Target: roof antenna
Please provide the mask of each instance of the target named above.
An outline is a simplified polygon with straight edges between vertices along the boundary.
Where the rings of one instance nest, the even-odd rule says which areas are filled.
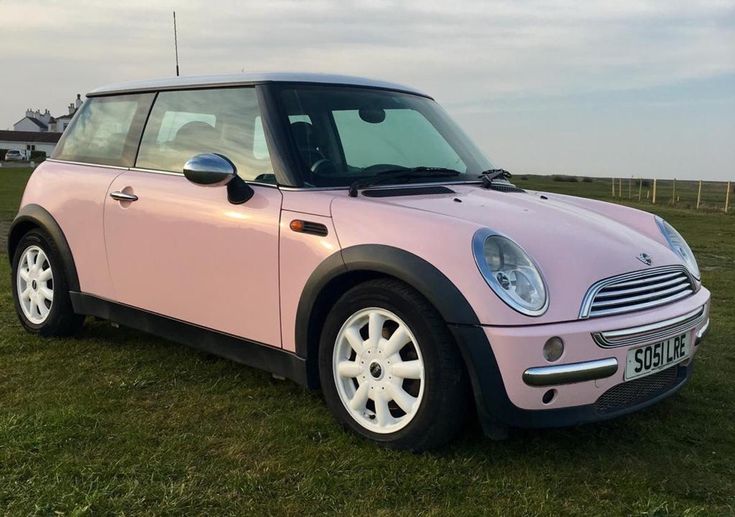
[[[173,15],[174,35],[175,53],[176,65],[176,74],[177,78],[180,75],[179,72],[178,45],[177,42],[177,32],[176,19],[176,15],[175,11],[173,11]]]

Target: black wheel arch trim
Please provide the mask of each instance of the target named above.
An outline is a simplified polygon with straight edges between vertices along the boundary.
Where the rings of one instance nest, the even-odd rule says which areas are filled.
[[[34,204],[27,204],[22,207],[12,222],[8,233],[7,248],[9,259],[12,263],[15,249],[23,235],[32,228],[40,228],[52,239],[61,256],[62,265],[70,291],[79,291],[79,281],[73,256],[70,247],[61,227],[50,213],[40,205]]]
[[[429,300],[448,323],[456,324],[479,325],[479,321],[473,309],[457,287],[438,269],[423,258],[399,248],[383,245],[366,244],[353,246],[332,254],[319,265],[308,279],[300,297],[296,318],[296,350],[298,355],[305,356],[308,351],[307,340],[310,317],[314,304],[325,287],[337,277],[352,272],[367,272],[395,277],[413,287]]]
[[[300,298],[297,310],[295,334],[297,355],[307,359],[308,376],[311,385],[318,386],[318,376],[317,355],[319,335],[315,328],[316,322],[325,317],[328,310],[319,307],[319,297],[335,282],[351,273],[360,274],[390,276],[406,283],[423,295],[437,310],[447,323],[455,325],[479,327],[479,321],[476,314],[464,296],[451,280],[426,260],[414,254],[393,246],[373,244],[366,244],[348,247],[327,257],[314,271],[307,281]],[[485,349],[492,355],[489,343]],[[473,364],[467,363],[468,370],[473,369]],[[464,343],[458,343],[461,348]]]

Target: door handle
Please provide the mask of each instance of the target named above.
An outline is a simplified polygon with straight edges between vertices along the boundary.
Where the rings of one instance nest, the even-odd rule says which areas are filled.
[[[130,202],[139,200],[137,196],[133,194],[129,194],[121,191],[115,191],[110,193],[110,197],[116,200]]]

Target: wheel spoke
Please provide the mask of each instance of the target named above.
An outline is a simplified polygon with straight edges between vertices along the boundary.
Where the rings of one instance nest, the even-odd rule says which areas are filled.
[[[39,311],[40,316],[43,318],[48,314],[49,310],[49,309],[44,302],[45,301],[40,301],[40,303],[36,303]]]
[[[22,280],[26,282],[28,282],[29,278],[29,271],[25,269],[19,269],[19,275]]]
[[[393,419],[389,411],[388,404],[388,400],[382,395],[378,394],[374,399],[376,417],[378,425],[383,426],[389,425]]]
[[[345,338],[358,356],[362,354],[364,346],[363,344],[363,340],[359,333],[359,329],[353,326],[351,326],[345,330],[344,335]]]
[[[52,279],[52,272],[51,268],[47,268],[40,273],[38,277],[38,280],[44,282],[49,280]]]
[[[350,408],[356,411],[360,410],[365,408],[368,398],[369,387],[367,382],[363,382],[358,388],[349,403]]]
[[[412,360],[410,361],[399,362],[391,365],[391,371],[394,376],[406,379],[420,379],[423,372],[423,368],[421,362],[417,360]]]
[[[376,311],[372,311],[369,315],[368,332],[369,336],[368,339],[370,346],[377,346],[378,342],[382,337],[382,331],[384,323],[386,319],[385,317]]]
[[[402,387],[392,384],[389,387],[389,394],[392,399],[406,414],[410,414],[412,412],[414,404],[417,402],[417,398],[409,395]]]
[[[43,297],[47,300],[52,301],[53,299],[53,292],[52,290],[45,287],[40,287],[39,291]]]
[[[352,361],[343,361],[338,364],[337,369],[338,373],[341,377],[352,378],[356,378],[361,375],[363,371],[363,367],[358,362]]]
[[[31,292],[31,290],[30,286],[27,286],[20,294],[20,298],[27,300],[28,299]]]
[[[31,316],[31,317],[35,318],[36,316],[36,312],[37,306],[35,300],[31,298],[30,300],[29,307],[29,312]]]
[[[383,356],[388,357],[400,351],[405,345],[411,341],[410,336],[406,328],[401,324],[393,333],[388,341],[383,345]]]

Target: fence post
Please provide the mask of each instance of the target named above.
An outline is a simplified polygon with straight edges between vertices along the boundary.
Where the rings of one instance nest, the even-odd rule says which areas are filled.
[[[676,180],[674,177],[672,185],[672,199],[671,203],[673,207],[676,203]]]
[[[642,189],[642,178],[640,178],[639,181],[639,186],[638,199],[639,203],[641,201]]]
[[[656,202],[656,192],[657,182],[656,178],[653,179],[652,198],[652,204],[655,204]]]
[[[696,205],[696,209],[699,209],[701,200],[702,180],[699,180],[698,185],[698,192]]]
[[[730,195],[731,185],[729,180],[727,183],[727,188],[725,204],[725,208],[724,210],[726,214],[728,212]]]
[[[628,194],[629,194],[628,198],[631,199],[632,199],[632,177],[628,178]]]
[[[619,178],[618,181],[618,197],[622,199],[623,198],[622,189],[622,178]]]
[[[615,195],[615,180],[616,179],[612,178],[612,196],[614,199]]]

